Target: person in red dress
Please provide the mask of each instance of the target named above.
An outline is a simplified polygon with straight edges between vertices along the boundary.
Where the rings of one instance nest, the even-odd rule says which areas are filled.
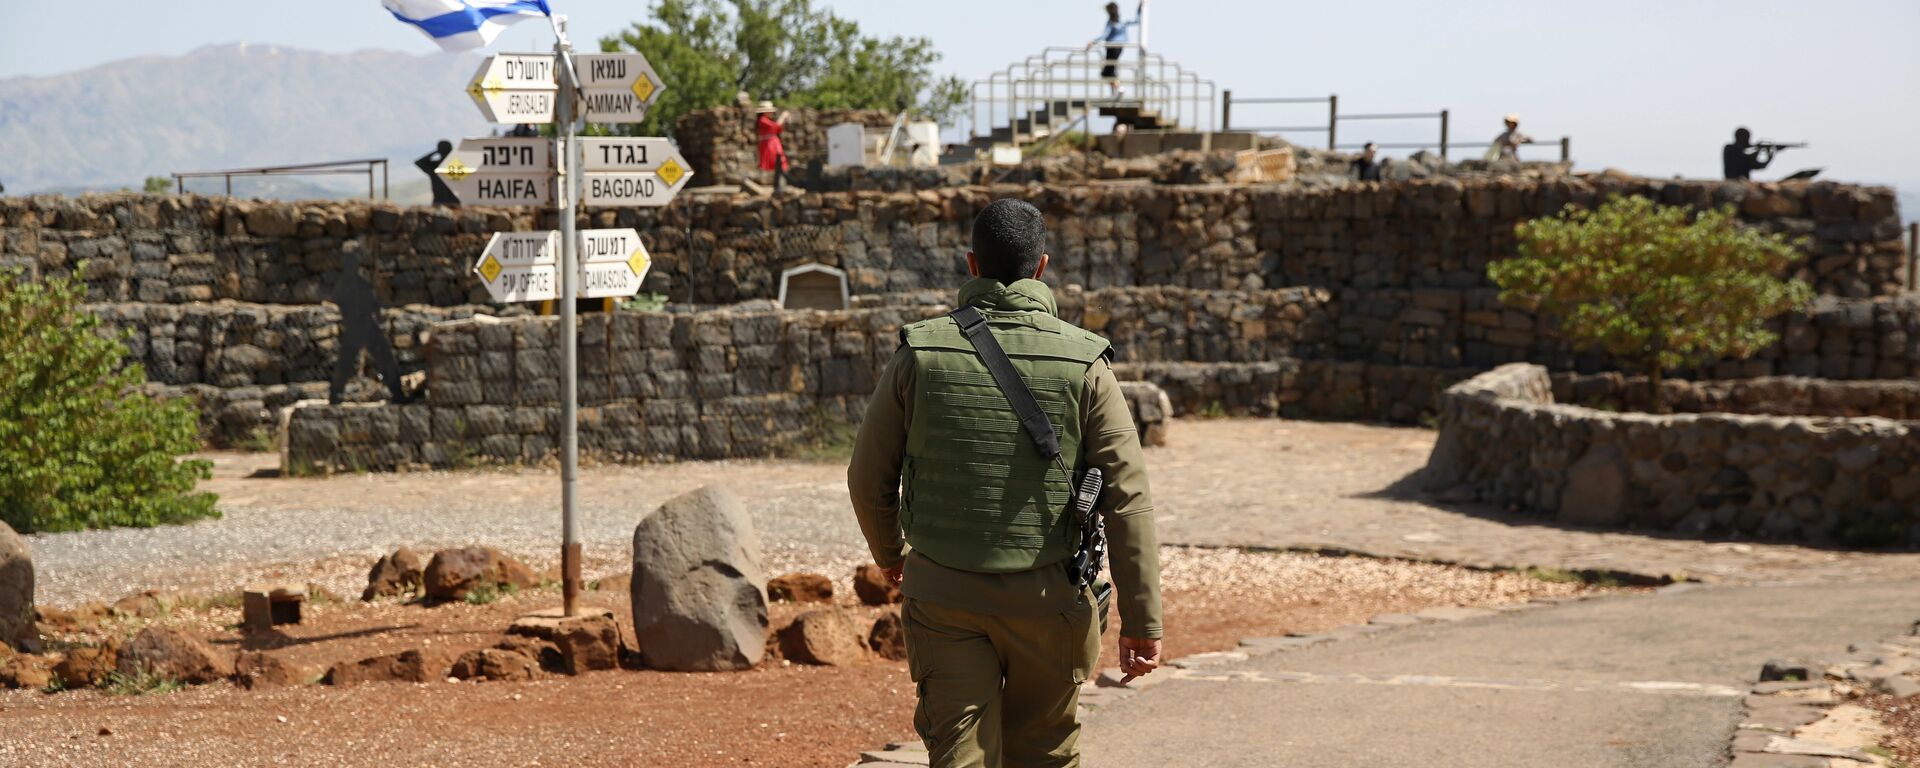
[[[773,190],[778,193],[787,179],[789,164],[780,136],[790,115],[783,110],[775,117],[775,109],[771,101],[760,101],[757,108],[756,132],[758,136],[758,165],[761,170],[773,172]]]

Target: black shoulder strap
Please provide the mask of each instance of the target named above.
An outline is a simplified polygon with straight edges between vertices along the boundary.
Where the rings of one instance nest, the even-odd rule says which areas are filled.
[[[1023,427],[1045,458],[1056,461],[1060,460],[1059,440],[1055,429],[989,328],[985,317],[975,307],[963,306],[949,313],[981,360],[1012,407]]]

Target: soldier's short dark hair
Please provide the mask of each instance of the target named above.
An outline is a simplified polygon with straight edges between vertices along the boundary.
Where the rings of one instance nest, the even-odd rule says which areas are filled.
[[[993,201],[976,216],[972,229],[972,249],[977,261],[981,276],[1007,283],[1032,277],[1037,269],[1045,249],[1045,226],[1041,211],[1021,200],[1006,198]]]

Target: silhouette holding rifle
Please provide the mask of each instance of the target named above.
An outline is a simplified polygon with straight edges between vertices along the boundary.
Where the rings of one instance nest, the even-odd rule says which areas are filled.
[[[1751,133],[1746,127],[1736,129],[1733,142],[1723,147],[1723,165],[1724,175],[1727,180],[1749,180],[1752,172],[1767,168],[1779,151],[1785,149],[1807,147],[1806,143],[1782,143],[1752,140]],[[1809,178],[1818,173],[1819,168],[1797,172],[1789,180]]]
[[[415,161],[415,165],[427,175],[430,181],[434,205],[458,207],[461,202],[436,172],[437,167],[453,152],[453,145],[449,141],[441,140],[434,151],[422,156]]]
[[[395,403],[412,402],[402,388],[400,369],[391,345],[381,327],[381,304],[371,285],[361,274],[358,243],[350,243],[343,250],[340,267],[331,296],[339,310],[341,323],[338,339],[338,354],[329,388],[329,403],[341,404],[347,383],[359,367],[361,352],[366,352],[372,357],[379,375]]]

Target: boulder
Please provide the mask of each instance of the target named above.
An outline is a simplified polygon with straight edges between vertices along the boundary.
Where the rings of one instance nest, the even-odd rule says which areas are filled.
[[[257,689],[306,685],[312,681],[312,672],[306,668],[288,661],[279,655],[266,652],[251,651],[241,653],[236,659],[234,681],[241,686],[250,689]]]
[[[704,487],[668,501],[638,524],[634,536],[631,596],[636,635],[643,663],[650,668],[675,671],[720,671],[752,668],[764,655],[768,624],[765,579],[760,563],[761,549],[751,521],[732,493],[720,488]]]
[[[907,657],[903,616],[897,611],[890,611],[883,614],[876,620],[867,637],[867,646],[878,655],[891,661],[904,661]]]
[[[1556,518],[1557,522],[1568,525],[1602,527],[1619,526],[1625,522],[1627,511],[1627,485],[1626,464],[1618,448],[1610,444],[1603,444],[1595,447],[1569,467]]]
[[[902,597],[898,587],[894,585],[878,565],[869,563],[857,567],[853,577],[853,584],[855,592],[863,604],[873,606],[886,605],[901,602]]]
[[[110,640],[105,644],[95,647],[77,647],[69,650],[64,658],[53,667],[52,674],[67,688],[93,687],[102,684],[116,668],[119,649],[117,641]]]
[[[41,689],[46,687],[52,679],[47,660],[39,656],[27,654],[17,654],[0,661],[0,686],[22,689]]]
[[[456,660],[448,674],[452,677],[464,680],[480,678],[490,680],[524,680],[533,679],[540,669],[538,662],[526,655],[515,651],[498,648],[485,648],[468,651]]]
[[[364,601],[370,601],[378,597],[390,597],[417,593],[422,590],[424,565],[419,555],[409,548],[402,547],[376,561],[369,573],[368,584],[360,598]]]
[[[0,643],[19,647],[30,641],[37,633],[34,622],[33,596],[34,592],[34,572],[30,552],[24,539],[4,523],[0,523]]]
[[[325,682],[331,685],[341,686],[372,682],[428,682],[434,677],[429,674],[424,655],[418,650],[408,650],[403,652],[336,664],[328,671]]]
[[[619,665],[621,642],[619,628],[611,612],[602,610],[583,613],[573,617],[564,617],[555,612],[546,612],[517,619],[509,628],[509,634],[536,638],[552,643],[561,656],[560,670],[568,674],[580,674],[588,671],[616,669]]]
[[[768,585],[768,598],[776,602],[821,603],[831,603],[833,598],[833,584],[829,577],[815,573],[793,573],[774,578]]]
[[[856,623],[841,609],[818,609],[801,615],[779,633],[779,645],[782,657],[798,663],[832,666],[845,666],[859,661],[862,655],[862,638]]]
[[[177,629],[150,626],[140,631],[132,641],[119,650],[116,667],[122,675],[137,676],[143,673],[191,684],[205,684],[230,677],[234,673],[233,658],[216,651],[199,639]]]
[[[435,554],[423,572],[424,591],[428,600],[437,602],[464,599],[470,590],[483,584],[529,588],[538,585],[537,575],[526,565],[491,547],[471,546],[462,548],[442,550]]]

